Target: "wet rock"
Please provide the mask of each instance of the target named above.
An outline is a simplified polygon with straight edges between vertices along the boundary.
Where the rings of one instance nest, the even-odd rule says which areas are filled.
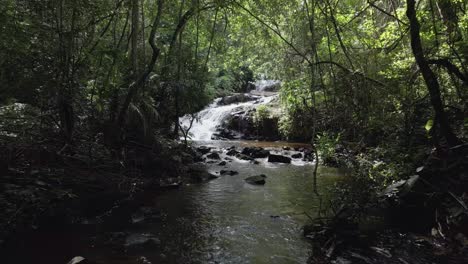
[[[230,156],[234,156],[238,154],[240,153],[238,151],[234,149],[231,149],[225,154]]]
[[[306,161],[313,161],[314,159],[314,153],[313,151],[309,149],[305,149],[303,153],[304,153],[304,157],[303,160]]]
[[[295,154],[294,154],[290,157],[297,159],[302,158],[302,154],[301,153],[297,153]]]
[[[256,160],[253,160],[250,162],[256,165],[260,164],[260,162]]]
[[[247,183],[255,185],[263,185],[267,182],[265,181],[266,175],[262,174],[260,175],[252,176],[245,179],[244,179]]]
[[[239,135],[235,132],[229,129],[225,128],[218,128],[215,133],[214,132],[211,138],[213,140],[226,140],[226,139],[230,140],[235,139],[239,139],[240,135]]]
[[[255,160],[251,157],[240,153],[236,155],[237,158],[243,160],[249,160],[247,161]]]
[[[218,105],[227,105],[237,103],[252,101],[257,99],[258,98],[248,94],[234,94],[234,95],[223,97],[218,103]]]
[[[205,182],[218,178],[218,176],[212,174],[206,171],[207,170],[203,167],[190,167],[188,173],[192,182],[198,183]]]
[[[220,155],[218,153],[214,152],[209,154],[208,153],[207,158],[212,159],[220,160],[218,159],[220,159]]]
[[[291,158],[282,155],[278,155],[272,154],[268,157],[268,162],[277,163],[291,163]]]
[[[247,147],[242,150],[241,154],[247,155],[253,158],[267,158],[270,154],[270,152],[260,147]]]
[[[194,162],[204,162],[205,160],[206,159],[202,157],[204,156],[198,155],[194,155],[194,160],[193,158]]]
[[[281,82],[277,81],[273,82],[271,82],[260,86],[256,88],[260,90],[260,91],[267,92],[276,92],[280,90],[281,86]]]
[[[221,161],[221,162],[217,164],[220,166],[224,166],[228,163],[225,161]]]
[[[283,146],[282,149],[287,151],[291,150],[291,148],[287,146]]]
[[[201,146],[197,148],[197,151],[203,155],[209,153],[211,150],[211,148],[206,146]]]
[[[221,170],[220,173],[220,175],[231,175],[229,176],[237,175],[238,173],[237,171],[229,170]]]
[[[66,263],[68,264],[88,264],[92,263],[90,262],[83,257],[79,256],[77,256],[73,258],[68,262]]]
[[[150,234],[131,234],[126,238],[125,243],[125,247],[129,250],[142,250],[146,249],[153,248],[161,244],[160,240],[154,236]]]

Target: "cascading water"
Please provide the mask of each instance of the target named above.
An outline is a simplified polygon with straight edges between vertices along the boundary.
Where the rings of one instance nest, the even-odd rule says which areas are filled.
[[[272,92],[277,91],[281,82],[277,80],[267,80],[263,79],[255,82],[256,91],[259,92],[266,92],[264,91]]]
[[[198,113],[189,131],[190,137],[192,140],[203,141],[211,140],[212,135],[215,133],[217,128],[231,113],[259,106],[263,104],[267,104],[277,97],[277,94],[272,96],[260,96],[251,101],[224,105],[219,104],[222,98],[215,99],[214,102]],[[181,125],[183,129],[189,128],[192,116],[188,115],[181,118]]]

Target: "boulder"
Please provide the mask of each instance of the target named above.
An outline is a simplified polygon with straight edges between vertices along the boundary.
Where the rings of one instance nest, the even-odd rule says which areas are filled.
[[[88,264],[92,262],[90,262],[83,257],[79,256],[77,256],[73,258],[68,262],[66,263],[69,264]]]
[[[239,154],[236,155],[237,158],[243,160],[250,160],[248,161],[254,160],[253,158],[244,154],[239,153]]]
[[[216,140],[233,139],[239,139],[240,136],[235,132],[229,129],[225,128],[218,128],[216,131],[211,137],[212,140]]]
[[[268,162],[277,163],[291,163],[291,158],[284,156],[280,155],[270,154],[270,156],[268,158]]]
[[[233,94],[235,95],[226,96],[221,99],[218,103],[218,105],[227,105],[231,104],[244,102],[256,100],[258,98],[248,94]]]
[[[206,146],[201,146],[197,148],[197,151],[203,155],[209,153],[211,150],[211,148]]]
[[[218,159],[220,159],[220,155],[218,153],[214,152],[209,154],[208,153],[207,158],[212,159],[220,160]]]
[[[234,156],[238,154],[240,153],[238,151],[234,149],[231,149],[225,154],[230,156]]]
[[[313,151],[309,149],[305,149],[304,152],[304,158],[302,158],[306,161],[313,161],[314,159],[314,153]]]
[[[217,164],[220,166],[224,166],[228,163],[225,161],[221,161],[221,162]]]
[[[294,154],[290,157],[297,159],[302,158],[302,154],[301,153],[297,153],[295,154]]]
[[[247,147],[242,150],[241,154],[247,155],[253,158],[267,158],[270,154],[270,152],[260,147]]]
[[[125,247],[129,250],[142,250],[155,247],[161,244],[160,240],[154,236],[150,234],[131,234],[126,238],[125,243]]]
[[[192,182],[198,183],[205,182],[218,178],[218,176],[212,174],[206,171],[207,170],[203,167],[197,166],[198,167],[195,166],[191,167],[190,166],[188,173]]]
[[[221,170],[220,173],[220,175],[227,175],[231,176],[239,174],[238,173],[237,171],[229,170]]]
[[[245,179],[244,179],[247,183],[255,185],[263,185],[267,182],[265,181],[266,175],[262,174],[260,175],[252,176]]]

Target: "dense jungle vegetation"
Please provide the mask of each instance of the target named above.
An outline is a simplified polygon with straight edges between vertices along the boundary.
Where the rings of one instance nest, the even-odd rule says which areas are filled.
[[[132,0],[0,0],[0,205],[1,211],[0,246],[15,229],[30,225],[52,202],[88,196],[96,192],[85,189],[91,178],[97,186],[109,186],[134,195],[140,187],[133,179],[163,178],[188,173],[185,166],[194,160],[196,150],[178,141],[187,131],[181,125],[180,118],[200,111],[216,98],[252,90],[257,79],[281,80],[280,98],[281,110],[275,125],[283,140],[309,143],[319,156],[322,164],[346,167],[352,171],[353,179],[336,194],[343,207],[333,209],[335,217],[326,224],[337,229],[359,218],[377,203],[376,193],[395,182],[410,185],[406,180],[416,173],[424,184],[414,187],[421,196],[407,198],[396,215],[421,213],[412,220],[400,220],[413,227],[425,227],[436,236],[459,245],[452,252],[465,254],[468,247],[468,168],[468,39],[468,3],[463,0]],[[32,183],[38,185],[37,174],[46,179],[57,179],[56,186],[43,195],[30,196],[19,193]],[[271,114],[267,108],[257,110],[255,122],[260,122]],[[329,252],[331,234],[321,244]]]

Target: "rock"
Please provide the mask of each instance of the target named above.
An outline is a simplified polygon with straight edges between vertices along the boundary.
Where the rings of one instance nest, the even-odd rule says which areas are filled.
[[[221,170],[220,173],[220,175],[231,175],[229,176],[237,175],[238,173],[237,171],[227,170]]]
[[[314,159],[314,153],[313,151],[309,149],[305,149],[304,152],[304,160],[307,161],[313,161]]]
[[[238,133],[226,128],[218,128],[215,133],[214,132],[211,138],[213,140],[234,139],[238,139],[240,138],[240,134],[239,136]]]
[[[230,156],[234,156],[240,153],[234,149],[231,149],[225,154]]]
[[[237,158],[243,160],[250,160],[248,161],[255,160],[251,157],[240,153],[236,155]]]
[[[152,248],[161,244],[160,240],[154,236],[150,234],[131,234],[126,238],[125,243],[125,247],[129,250],[140,250],[145,249]]]
[[[197,148],[197,151],[203,155],[209,153],[211,150],[211,148],[206,146],[201,146]]]
[[[279,163],[291,163],[291,158],[284,156],[280,155],[270,154],[270,156],[268,158],[268,162]]]
[[[220,159],[220,155],[218,153],[214,152],[209,154],[208,153],[207,158],[212,159],[220,160],[218,159]]]
[[[294,154],[290,157],[297,159],[302,158],[302,154],[301,153],[297,153],[295,154]]]
[[[281,86],[281,82],[277,81],[271,81],[265,84],[257,85],[256,89],[260,91],[267,92],[276,92],[280,90]]]
[[[244,179],[247,183],[255,185],[263,185],[267,182],[265,181],[266,175],[262,174],[260,175],[252,176],[245,179]]]
[[[202,155],[194,155],[193,160],[195,162],[204,162],[205,160]]]
[[[66,263],[68,264],[87,264],[91,263],[84,258],[80,256],[77,256],[73,258],[68,262]]]
[[[260,164],[260,162],[256,160],[253,160],[250,162],[256,165]]]
[[[283,146],[282,149],[287,151],[291,150],[291,148],[287,146]]]
[[[270,152],[260,147],[247,147],[242,150],[241,154],[247,155],[253,158],[267,158],[270,154]]]
[[[221,162],[217,164],[220,166],[224,166],[228,163],[225,161],[221,161]]]
[[[218,176],[212,174],[206,171],[207,170],[203,167],[191,167],[188,172],[190,177],[193,182],[198,183],[205,182],[218,178]]]
[[[407,195],[413,188],[416,183],[419,179],[419,175],[413,175],[407,180],[401,180],[394,183],[387,187],[384,191],[379,194],[379,196],[384,197],[396,197],[401,198]]]
[[[258,98],[248,94],[233,94],[235,95],[227,96],[223,97],[218,103],[218,105],[227,105],[231,104],[244,102],[256,100]]]

